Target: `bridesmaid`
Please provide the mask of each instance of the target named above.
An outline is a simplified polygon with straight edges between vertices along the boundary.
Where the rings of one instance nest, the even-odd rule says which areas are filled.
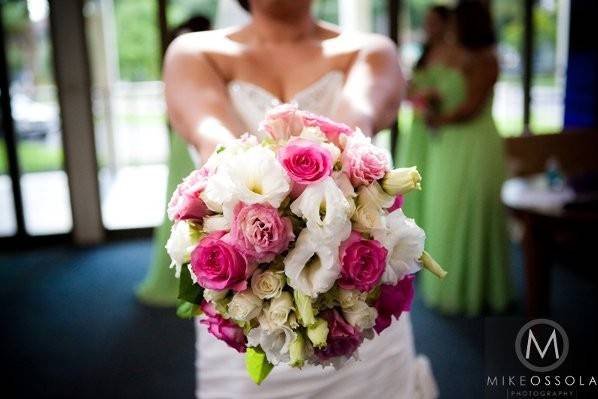
[[[499,197],[504,171],[502,142],[492,118],[493,88],[498,76],[499,70],[495,49],[496,40],[489,11],[481,2],[465,2],[456,7],[454,22],[451,27],[456,40],[446,42],[439,54],[440,63],[431,71],[441,98],[439,114],[428,114],[427,123],[436,128],[437,136],[431,141],[426,173],[426,196],[424,200],[425,227],[428,238],[426,247],[450,274],[442,282],[423,273],[422,278],[422,293],[426,303],[444,313],[474,315],[487,311],[499,312],[505,310],[511,299],[511,285],[508,264],[505,218]]]
[[[411,102],[414,111],[412,121],[409,129],[401,132],[399,147],[395,158],[399,166],[406,167],[416,165],[421,174],[426,178],[426,170],[425,165],[427,160],[429,133],[424,116],[427,108],[434,100],[435,92],[428,71],[429,67],[434,63],[435,54],[444,41],[450,18],[450,9],[445,6],[438,5],[430,8],[425,16],[424,27],[426,39],[422,54],[414,68],[408,91],[408,98]],[[424,227],[424,218],[422,211],[424,191],[412,193],[407,197],[402,208],[407,215],[415,219],[420,225]]]

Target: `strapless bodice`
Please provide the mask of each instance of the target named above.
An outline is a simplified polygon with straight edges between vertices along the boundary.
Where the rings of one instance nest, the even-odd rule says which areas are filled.
[[[228,91],[233,105],[239,117],[251,133],[258,134],[257,130],[260,122],[268,109],[281,103],[279,98],[263,88],[255,84],[240,80],[231,80],[228,85]],[[330,116],[335,112],[344,80],[344,73],[336,69],[327,73],[316,81],[296,94],[290,101],[297,104],[301,108],[320,115]]]

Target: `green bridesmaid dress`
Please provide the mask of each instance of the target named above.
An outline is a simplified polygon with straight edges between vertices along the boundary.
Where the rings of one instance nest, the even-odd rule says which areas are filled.
[[[148,273],[144,280],[136,289],[137,298],[143,303],[154,306],[173,306],[177,303],[178,281],[174,276],[174,271],[169,268],[170,260],[165,249],[165,244],[169,237],[172,223],[166,216],[166,210],[163,224],[157,228],[154,233],[152,263],[150,265]],[[167,186],[167,202],[178,184],[194,169],[194,165],[189,154],[187,145],[177,134],[170,134],[170,145],[169,170]]]
[[[407,127],[400,130],[400,137],[398,145],[398,149],[395,155],[395,164],[401,167],[417,166],[418,169],[424,180],[426,177],[426,166],[429,141],[429,132],[424,119],[422,111],[414,108],[412,114],[411,122]],[[427,192],[425,191],[413,192],[406,196],[402,208],[406,215],[416,220],[419,225],[424,225],[424,216],[422,210],[424,194]],[[422,68],[414,71],[411,83],[411,90],[414,92],[431,87],[431,81],[427,69]]]
[[[472,119],[465,122],[442,126],[430,140],[424,180],[426,193],[423,206],[424,224],[427,236],[426,249],[449,273],[443,281],[428,273],[424,273],[421,279],[421,290],[426,304],[444,313],[455,314],[476,315],[486,311],[497,312],[504,311],[513,296],[508,264],[508,250],[505,215],[500,199],[500,191],[504,176],[503,146],[492,117],[492,99],[489,99],[480,113]],[[428,71],[434,75],[435,84],[440,94],[442,112],[449,112],[457,107],[465,98],[465,79],[460,71],[437,64]]]

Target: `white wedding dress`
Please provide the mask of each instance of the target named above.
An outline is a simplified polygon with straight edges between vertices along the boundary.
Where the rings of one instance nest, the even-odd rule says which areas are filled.
[[[274,368],[268,378],[258,387],[251,381],[245,370],[244,357],[208,333],[205,327],[196,322],[196,360],[197,378],[196,397],[203,399],[223,398],[262,399],[289,398],[331,399],[363,398],[430,399],[438,397],[437,388],[427,358],[415,354],[411,323],[408,313],[403,313],[399,320],[372,340],[365,340],[359,350],[359,361],[350,360],[340,369],[307,366],[300,370],[281,365]],[[257,126],[267,109],[280,103],[276,97],[259,86],[240,81],[231,81],[228,86],[230,98],[240,118],[252,132],[257,132]],[[340,72],[332,71],[296,95],[293,100],[302,108],[323,115],[330,115],[336,107],[345,76]]]

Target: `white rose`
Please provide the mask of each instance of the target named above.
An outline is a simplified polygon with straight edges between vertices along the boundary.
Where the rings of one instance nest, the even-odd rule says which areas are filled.
[[[247,336],[249,346],[253,347],[260,346],[265,353],[268,361],[274,365],[281,363],[288,363],[290,360],[290,354],[289,352],[291,343],[295,341],[296,337],[296,333],[292,331],[292,329],[287,326],[280,326],[271,330],[266,330],[260,326],[250,330]]]
[[[358,301],[351,307],[342,309],[343,314],[348,323],[362,331],[372,328],[375,324],[376,319],[378,314],[376,308],[370,307],[366,303],[362,301]]]
[[[338,302],[342,308],[348,308],[356,305],[356,303],[360,301],[364,301],[368,293],[363,293],[355,289],[350,289],[350,290],[339,288],[338,291]]]
[[[303,128],[299,136],[299,137],[311,140],[316,142],[323,143],[327,140],[327,138],[325,134],[321,131],[321,129],[315,126],[309,126]]]
[[[195,241],[193,240],[190,227],[185,221],[178,221],[171,227],[171,234],[165,246],[167,252],[171,259],[170,268],[175,267],[175,274],[178,279],[180,276],[181,268],[183,264],[189,261],[190,254],[195,245]]]
[[[373,238],[379,241],[388,251],[386,268],[381,280],[382,283],[394,285],[407,274],[415,273],[421,269],[420,259],[423,253],[425,240],[426,236],[424,231],[416,224],[414,220],[406,217],[401,209],[397,209],[385,217],[385,224],[384,228],[372,231]]]
[[[262,271],[258,269],[254,273],[251,279],[251,289],[254,294],[261,299],[270,299],[279,296],[283,287],[285,284],[284,271],[276,271],[276,272],[268,270]]]
[[[293,308],[293,300],[291,294],[287,292],[282,292],[281,295],[276,298],[272,299],[268,308],[264,313],[268,313],[268,318],[272,324],[277,326],[281,326],[285,324],[288,320],[289,314]]]
[[[203,298],[207,301],[212,303],[217,302],[225,298],[229,291],[228,289],[220,290],[204,289],[203,294]]]
[[[203,224],[202,228],[205,233],[211,233],[217,231],[226,231],[230,230],[230,221],[223,215],[214,215],[203,218]]]
[[[240,321],[248,321],[256,317],[260,314],[262,307],[262,301],[249,290],[244,290],[246,291],[239,292],[234,295],[228,305],[228,314],[232,319]]]
[[[384,209],[390,207],[394,202],[394,198],[384,192],[378,182],[374,182],[367,186],[361,186],[358,191],[357,201],[357,206],[351,218],[355,223],[354,228],[355,230],[368,233],[374,229],[381,229],[384,225],[384,217],[385,213]]]
[[[341,155],[341,151],[337,146],[332,143],[323,143],[322,146],[328,150],[331,156],[332,164],[335,165],[339,160]]]

